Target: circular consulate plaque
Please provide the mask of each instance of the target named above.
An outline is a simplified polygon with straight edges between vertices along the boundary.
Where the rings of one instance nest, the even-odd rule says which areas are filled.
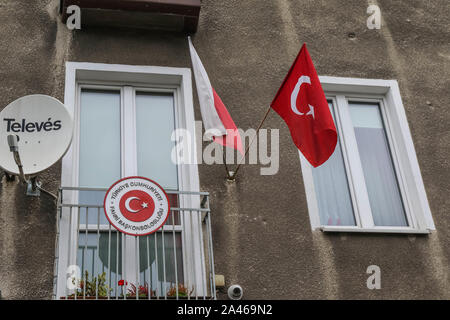
[[[134,176],[124,178],[114,183],[107,192],[104,199],[104,209],[106,217],[111,224],[119,231],[129,235],[138,236],[142,236],[150,234],[161,228],[167,220],[170,209],[168,197],[163,188],[159,184],[147,178]]]

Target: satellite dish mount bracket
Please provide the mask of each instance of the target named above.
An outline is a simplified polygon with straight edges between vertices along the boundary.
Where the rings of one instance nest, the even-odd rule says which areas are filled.
[[[31,196],[40,197],[41,183],[37,179],[37,177],[33,177],[28,180],[25,175],[23,171],[23,166],[20,157],[18,145],[19,137],[16,135],[9,135],[7,136],[9,146],[19,170],[19,177],[21,181],[27,185],[27,190],[26,195]]]

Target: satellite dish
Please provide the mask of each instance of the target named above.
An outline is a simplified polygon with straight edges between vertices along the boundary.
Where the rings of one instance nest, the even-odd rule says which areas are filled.
[[[45,95],[36,94],[22,97],[9,104],[0,113],[0,167],[12,174],[19,174],[19,170],[8,144],[8,135],[17,135],[19,139],[18,144],[18,148],[25,175],[34,175],[50,167],[63,157],[68,149],[72,140],[73,126],[72,116],[60,101],[52,97]]]

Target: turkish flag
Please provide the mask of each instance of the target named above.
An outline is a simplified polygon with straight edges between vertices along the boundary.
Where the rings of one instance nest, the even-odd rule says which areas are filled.
[[[288,126],[294,143],[313,167],[317,167],[324,163],[333,153],[337,143],[337,131],[324,93],[312,61],[305,44],[304,44],[289,71],[270,106],[281,116]]]

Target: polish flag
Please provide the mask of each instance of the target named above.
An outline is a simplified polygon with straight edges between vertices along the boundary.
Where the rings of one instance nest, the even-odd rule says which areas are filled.
[[[197,90],[200,106],[201,113],[206,135],[212,136],[214,142],[218,143],[224,146],[233,148],[239,151],[242,155],[244,154],[240,135],[234,122],[225,106],[211,84],[205,69],[191,41],[190,37],[188,37],[189,46],[193,69]]]
[[[283,118],[289,128],[294,143],[313,167],[317,167],[326,162],[333,153],[337,143],[337,131],[324,93],[312,61],[305,44],[304,44],[289,71],[284,81],[270,106]]]

